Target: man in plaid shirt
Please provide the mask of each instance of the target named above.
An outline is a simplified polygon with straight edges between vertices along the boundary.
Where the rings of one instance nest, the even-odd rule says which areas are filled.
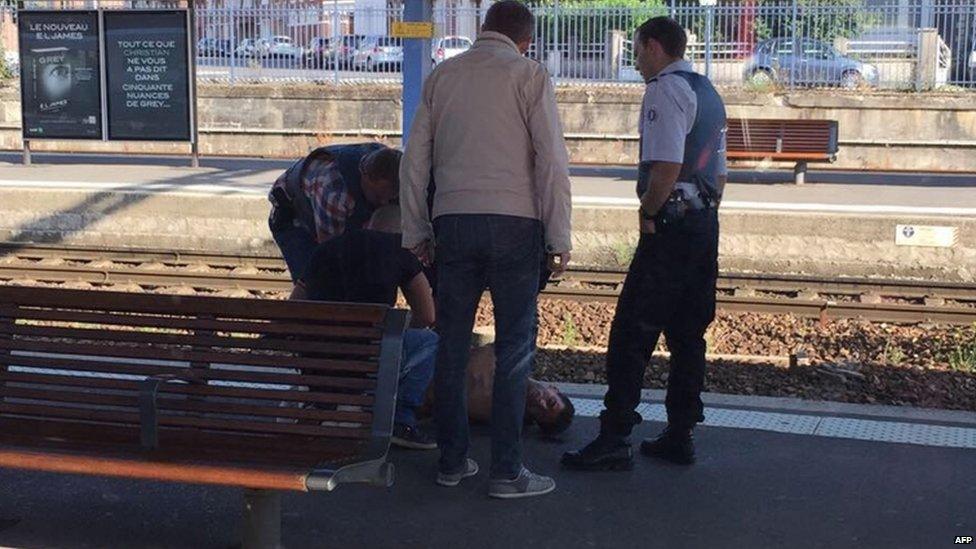
[[[272,206],[269,224],[274,239],[282,253],[294,281],[300,278],[316,245],[350,230],[361,229],[376,208],[395,202],[399,192],[399,175],[400,151],[375,143],[331,146],[318,149],[296,163],[277,179],[268,196]]]

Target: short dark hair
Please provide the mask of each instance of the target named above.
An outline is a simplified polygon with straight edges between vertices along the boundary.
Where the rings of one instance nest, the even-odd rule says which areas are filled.
[[[362,173],[371,179],[378,180],[383,180],[391,183],[396,191],[399,192],[399,167],[402,156],[402,152],[397,149],[385,147],[371,152],[364,156],[361,161],[360,166]]]
[[[570,399],[564,394],[560,392],[559,396],[563,403],[564,407],[561,412],[552,423],[546,424],[538,423],[540,429],[545,436],[555,436],[560,434],[567,430],[572,424],[575,414],[575,408]]]
[[[649,19],[640,26],[637,31],[637,37],[641,44],[645,46],[649,39],[653,39],[660,43],[667,54],[672,57],[679,58],[684,58],[687,42],[687,35],[683,27],[674,19],[664,16],[660,16]]]
[[[482,30],[497,32],[509,37],[515,43],[523,42],[532,38],[535,30],[535,17],[525,4],[514,0],[503,0],[492,5],[486,15]]]

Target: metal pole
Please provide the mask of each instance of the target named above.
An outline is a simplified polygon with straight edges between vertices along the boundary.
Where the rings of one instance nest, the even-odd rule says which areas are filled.
[[[191,134],[191,168],[197,168],[200,166],[199,157],[199,142],[197,96],[197,71],[196,58],[197,54],[196,43],[196,24],[194,0],[188,0],[188,15],[189,65],[188,76],[190,79],[190,86]]]
[[[339,86],[339,48],[343,46],[343,39],[339,27],[341,23],[338,10],[338,0],[333,0],[332,29],[333,70],[334,74],[334,85]]]
[[[232,85],[236,82],[237,48],[237,32],[238,19],[240,15],[236,10],[236,6],[229,7],[230,33],[230,81]]]
[[[709,5],[706,9],[706,34],[705,69],[705,76],[711,79],[711,70],[712,50],[714,19],[714,7]]]
[[[552,38],[555,50],[559,58],[554,67],[557,74],[551,75],[558,77],[561,67],[561,53],[559,41],[560,32],[559,31],[559,0],[555,0],[554,5],[553,19],[554,25]],[[543,52],[544,56],[549,52]]]
[[[798,0],[792,0],[792,29],[793,55],[791,55],[791,62],[789,83],[791,89],[794,88],[796,68],[797,56],[796,54],[799,50],[799,15]]]
[[[431,58],[430,53],[431,41],[428,37],[420,39],[404,39],[403,47],[404,53],[402,98],[403,108],[402,119],[403,123],[402,134],[402,144],[406,145],[416,109],[420,102],[423,84],[431,69]],[[430,22],[432,18],[432,0],[406,0],[404,4],[404,21],[413,21]]]
[[[23,165],[28,166],[32,165],[32,161],[30,143],[30,139],[23,139]]]

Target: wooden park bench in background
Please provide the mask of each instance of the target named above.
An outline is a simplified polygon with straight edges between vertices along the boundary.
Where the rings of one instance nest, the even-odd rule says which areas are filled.
[[[731,160],[769,160],[795,163],[794,173],[796,184],[804,184],[808,163],[831,163],[835,161],[838,151],[838,122],[829,120],[770,119],[728,119],[727,158]]]

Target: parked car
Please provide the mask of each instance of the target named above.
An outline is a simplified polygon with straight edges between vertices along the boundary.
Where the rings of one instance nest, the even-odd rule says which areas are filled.
[[[753,54],[747,61],[744,68],[744,79],[749,82],[762,83],[792,84],[802,86],[839,86],[850,89],[866,85],[874,86],[878,85],[878,71],[875,66],[840,54],[831,46],[819,40],[804,38],[797,40],[790,38],[778,38],[761,42],[757,45]]]
[[[331,45],[331,38],[316,37],[311,39],[308,45],[305,49],[303,57],[303,66],[307,68],[318,69],[329,68],[333,66],[334,62],[334,50]]]
[[[431,52],[433,63],[436,65],[459,54],[464,52],[471,48],[473,44],[470,38],[460,36],[448,36],[434,40]]]
[[[976,86],[976,39],[975,37],[968,57],[968,61],[967,65],[969,70],[968,82],[967,83],[972,86]]]
[[[19,74],[20,68],[19,56],[17,52],[11,51],[5,51],[3,58],[0,58],[0,64],[5,65],[7,70],[12,76],[16,76]]]
[[[396,71],[402,65],[403,59],[402,39],[386,36],[367,37],[355,53],[354,68],[358,70],[374,71],[379,70]]]
[[[291,37],[287,36],[274,36],[270,41],[268,53],[270,57],[277,58],[288,58],[297,60],[301,58],[303,53],[302,48],[294,43]]]
[[[363,43],[367,37],[364,35],[344,35],[340,37],[337,46],[337,50],[334,55],[340,67],[348,69],[353,68],[356,55]]]
[[[225,57],[230,56],[232,48],[231,41],[226,39],[206,38],[201,38],[197,44],[197,53],[199,57]]]
[[[239,57],[263,58],[268,57],[270,50],[270,43],[265,39],[243,39],[235,51],[235,55]]]

